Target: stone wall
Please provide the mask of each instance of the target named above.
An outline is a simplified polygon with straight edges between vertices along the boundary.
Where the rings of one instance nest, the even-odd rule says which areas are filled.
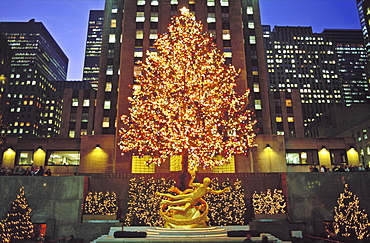
[[[368,186],[370,181],[370,173],[364,172],[355,172],[341,173],[252,173],[230,174],[218,174],[219,182],[228,177],[232,182],[237,178],[242,179],[247,207],[246,222],[250,224],[251,229],[271,233],[282,239],[288,240],[292,230],[299,230],[306,234],[319,236],[323,230],[323,221],[333,221],[333,211],[339,196],[344,190],[344,183],[349,184],[349,189],[360,198],[360,209],[364,209],[366,213],[370,213],[370,190]],[[0,176],[0,219],[4,218],[12,202],[18,193],[20,187],[25,186],[25,195],[32,210],[31,219],[33,223],[47,223],[47,234],[53,238],[68,236],[72,234],[79,238],[84,238],[87,243],[104,234],[107,234],[111,226],[121,226],[121,223],[82,223],[82,205],[85,194],[89,191],[116,192],[119,205],[119,217],[125,213],[127,202],[127,194],[130,176],[104,177],[96,175],[90,177],[84,176],[53,176],[49,177],[13,176]],[[282,189],[287,197],[288,211],[286,220],[267,221],[263,220],[253,220],[253,211],[251,202],[252,195],[255,191],[260,192],[269,189]],[[217,176],[210,174],[198,174],[198,178]]]

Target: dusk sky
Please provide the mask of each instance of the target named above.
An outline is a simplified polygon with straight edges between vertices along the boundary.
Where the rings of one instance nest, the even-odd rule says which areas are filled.
[[[68,80],[81,80],[82,76],[89,10],[100,10],[104,9],[104,0],[0,0],[0,22],[26,22],[33,18],[37,22],[42,22],[46,27],[65,53],[69,59]],[[360,25],[356,5],[356,0],[260,0],[260,4],[262,23],[273,26],[312,26],[314,32],[320,33],[326,28],[341,29],[360,29]]]

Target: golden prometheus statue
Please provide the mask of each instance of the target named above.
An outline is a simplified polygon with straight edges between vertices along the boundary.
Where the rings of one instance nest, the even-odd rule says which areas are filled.
[[[187,189],[182,191],[176,187],[172,187],[169,191],[174,193],[177,195],[157,192],[156,195],[162,196],[167,198],[167,200],[161,200],[160,215],[166,222],[164,226],[166,228],[203,228],[207,227],[208,213],[209,208],[207,202],[202,198],[206,193],[220,194],[231,189],[228,187],[222,190],[215,191],[209,187],[211,180],[207,177],[204,178],[203,183],[193,183],[197,172],[193,171],[189,171],[191,178],[188,185],[193,189]]]

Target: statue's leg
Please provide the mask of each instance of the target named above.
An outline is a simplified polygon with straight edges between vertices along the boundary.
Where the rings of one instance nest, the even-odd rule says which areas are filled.
[[[160,192],[156,193],[157,195],[162,196],[176,200],[180,199],[184,199],[185,198],[189,196],[184,194],[179,195],[175,195],[163,193],[158,193]]]
[[[184,199],[180,200],[172,201],[168,200],[164,200],[160,203],[162,204],[171,205],[177,205],[182,204],[189,203],[189,200],[187,199]]]
[[[167,211],[170,210],[185,211],[192,205],[191,203],[187,203],[183,206],[173,206],[175,207],[169,206],[167,210]]]

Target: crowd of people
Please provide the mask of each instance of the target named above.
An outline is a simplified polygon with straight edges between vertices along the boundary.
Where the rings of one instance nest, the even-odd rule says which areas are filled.
[[[370,167],[366,167],[362,164],[358,165],[348,165],[350,166],[344,165],[333,165],[333,167],[331,169],[324,165],[321,165],[319,168],[314,165],[309,167],[310,172],[361,172],[370,171]]]
[[[18,167],[18,166],[13,169],[10,169],[2,167],[0,170],[0,176],[3,175],[8,175],[27,176],[51,176],[52,174],[51,169],[44,170],[43,166],[39,166],[35,165],[36,166],[25,167]]]

